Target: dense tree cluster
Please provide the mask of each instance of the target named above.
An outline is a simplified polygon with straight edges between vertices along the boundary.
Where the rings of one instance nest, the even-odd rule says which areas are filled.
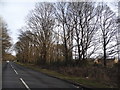
[[[75,65],[79,65],[81,62],[85,61],[90,58],[94,58],[99,57],[97,56],[103,57],[104,62],[104,66],[106,66],[106,59],[111,55],[116,54],[116,42],[118,38],[116,38],[117,27],[116,20],[116,16],[114,12],[110,9],[110,7],[103,3],[83,2],[57,2],[55,3],[37,3],[34,10],[33,10],[28,14],[25,27],[21,28],[21,35],[19,36],[19,40],[16,44],[15,48],[17,53],[17,59],[22,62],[26,62],[40,64],[45,64],[58,63],[62,62],[66,65],[70,65],[74,63]]]
[[[7,52],[11,46],[11,42],[10,41],[11,39],[8,33],[8,30],[7,25],[1,17],[0,20],[0,32],[1,38],[0,36],[1,44],[0,42],[1,46],[1,50],[3,51],[1,51],[3,59],[2,57],[2,59],[5,60],[5,55],[9,52]]]

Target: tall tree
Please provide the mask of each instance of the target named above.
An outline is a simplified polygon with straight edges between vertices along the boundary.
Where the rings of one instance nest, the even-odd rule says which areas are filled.
[[[2,49],[3,61],[5,56],[5,55],[10,47],[11,47],[11,42],[10,41],[11,39],[8,33],[8,30],[7,25],[4,21],[4,19],[3,21],[1,17],[0,23],[0,27],[1,25],[0,29],[2,32],[1,31],[2,35],[2,39],[1,37],[2,41]]]
[[[70,6],[69,12],[70,10],[73,20],[73,25],[74,29],[73,30],[74,34],[74,38],[77,44],[77,47],[79,59],[78,61],[79,63],[82,59],[84,61],[89,55],[90,57],[90,53],[88,53],[88,49],[92,47],[93,46],[91,42],[92,42],[92,39],[97,29],[97,23],[98,21],[97,12],[95,8],[94,3],[88,2],[72,2]]]
[[[28,19],[27,23],[28,27],[32,30],[34,37],[35,38],[34,41],[35,42],[38,44],[39,48],[40,61],[38,62],[46,63],[46,62],[50,60],[48,59],[50,55],[49,56],[49,51],[51,46],[53,42],[53,37],[52,32],[54,25],[55,21],[53,17],[54,12],[54,8],[52,4],[50,3],[37,3],[35,9],[28,15]]]
[[[109,7],[105,4],[101,3],[98,7],[98,12],[100,12],[99,17],[99,25],[100,29],[99,27],[100,31],[98,32],[101,32],[101,40],[103,47],[103,53],[104,57],[103,55],[104,62],[104,66],[106,66],[106,59],[108,55],[107,54],[108,46],[112,39],[113,40],[112,38],[116,35],[116,27],[115,29],[116,24],[116,20],[114,19],[116,19],[115,14],[110,8],[111,7]]]

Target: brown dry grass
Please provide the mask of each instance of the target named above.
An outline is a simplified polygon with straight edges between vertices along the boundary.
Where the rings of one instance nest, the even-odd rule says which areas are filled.
[[[56,70],[58,72],[62,74],[67,75],[79,77],[88,78],[88,79],[96,81],[104,84],[109,85],[112,87],[117,87],[117,79],[118,81],[117,76],[117,69],[115,68],[110,68],[96,67],[60,67],[60,68]]]

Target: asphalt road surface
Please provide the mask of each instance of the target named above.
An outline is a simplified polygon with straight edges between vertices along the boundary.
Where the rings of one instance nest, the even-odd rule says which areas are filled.
[[[2,66],[2,71],[3,69],[2,76],[3,81],[2,84],[2,88],[24,88],[30,90],[33,88],[78,88],[72,84],[66,82],[62,80],[52,77],[46,75],[42,73],[29,69],[20,65],[16,64],[12,62],[4,62]]]

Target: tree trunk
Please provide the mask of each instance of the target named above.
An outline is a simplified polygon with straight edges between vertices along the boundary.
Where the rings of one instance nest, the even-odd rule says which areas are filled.
[[[104,43],[103,48],[104,46],[103,50],[104,48],[104,56],[103,61],[104,59],[104,66],[105,68],[107,64],[106,63],[106,48],[105,37],[104,39]]]

